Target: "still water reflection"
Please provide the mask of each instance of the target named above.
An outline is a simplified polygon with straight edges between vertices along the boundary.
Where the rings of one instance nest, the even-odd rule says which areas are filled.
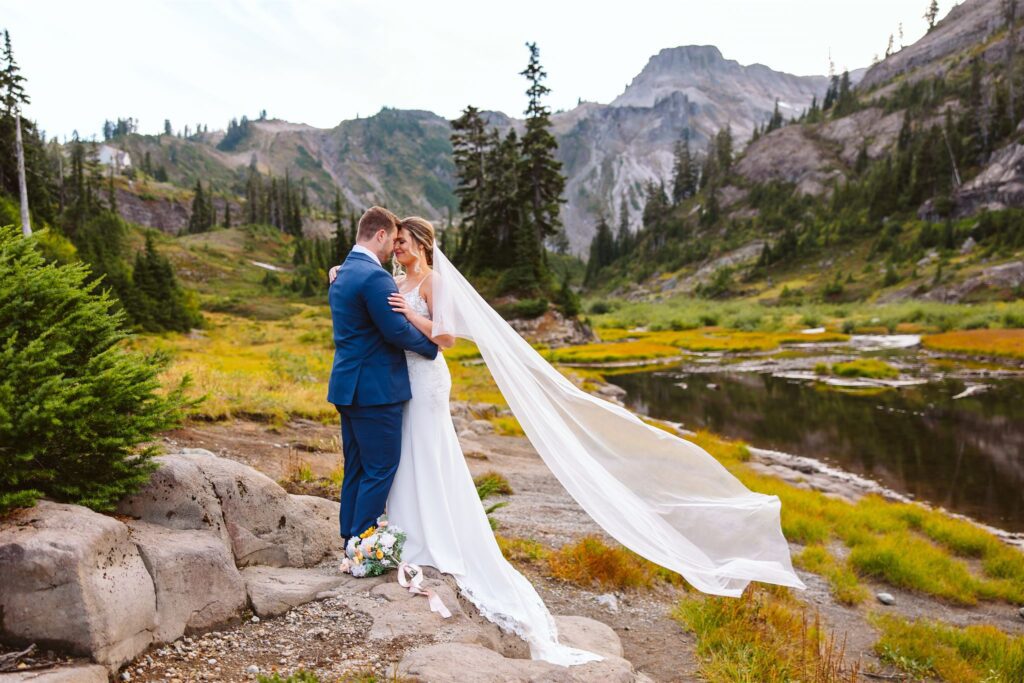
[[[628,391],[627,405],[656,417],[680,422],[690,429],[705,428],[716,433],[745,440],[752,445],[817,458],[870,477],[891,488],[1008,530],[1024,531],[1024,380],[992,381],[990,391],[954,401],[952,397],[964,390],[963,381],[948,379],[869,396],[846,393],[807,383],[754,373],[722,373],[691,375],[664,372],[627,374],[608,378]]]

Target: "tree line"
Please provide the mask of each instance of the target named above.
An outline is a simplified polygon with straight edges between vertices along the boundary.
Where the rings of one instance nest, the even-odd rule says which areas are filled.
[[[528,42],[529,62],[522,74],[528,82],[525,126],[522,135],[512,128],[503,135],[494,127],[489,128],[484,113],[470,105],[452,123],[452,142],[457,181],[455,193],[459,200],[460,216],[455,261],[469,275],[498,277],[497,293],[531,297],[558,296],[552,277],[547,249],[565,251],[567,244],[560,216],[565,181],[560,162],[556,159],[557,143],[551,131],[550,110],[542,100],[551,90],[543,83],[547,76],[540,62],[538,45]]]

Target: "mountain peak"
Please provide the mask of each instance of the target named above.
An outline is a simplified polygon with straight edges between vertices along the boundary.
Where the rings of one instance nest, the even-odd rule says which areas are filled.
[[[734,60],[725,58],[717,47],[712,45],[686,45],[662,50],[652,57],[621,95],[612,102],[612,106],[652,107],[673,94],[680,92],[699,105],[715,99],[712,93],[719,93],[727,98],[754,94],[761,105],[766,100],[769,112],[776,98],[793,105],[796,111],[809,103],[812,95],[823,93],[827,82],[823,76],[801,77],[773,70],[761,64],[743,65]]]

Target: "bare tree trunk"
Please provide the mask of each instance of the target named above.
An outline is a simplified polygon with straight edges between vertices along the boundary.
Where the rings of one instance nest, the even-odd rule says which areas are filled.
[[[33,233],[31,228],[25,168],[24,151],[20,121],[20,111],[15,110],[14,114],[16,125],[16,150],[18,171],[20,202],[20,209],[23,235],[27,237]]]

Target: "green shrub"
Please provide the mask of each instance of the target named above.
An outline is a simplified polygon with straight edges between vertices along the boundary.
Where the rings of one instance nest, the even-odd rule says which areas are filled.
[[[499,312],[505,319],[530,319],[538,317],[544,314],[548,309],[548,300],[541,298],[523,299],[507,305],[499,307]]]
[[[159,431],[177,425],[190,405],[184,398],[185,381],[168,393],[161,393],[158,378],[169,362],[165,354],[146,355],[125,351],[120,343],[125,339],[124,314],[107,292],[97,293],[98,281],[89,282],[88,268],[82,263],[62,265],[44,262],[33,238],[24,239],[11,228],[0,228],[0,502],[0,511],[31,505],[42,496],[106,511],[148,479],[154,447],[136,449]]]
[[[602,315],[611,312],[612,308],[609,303],[599,300],[592,303],[589,309],[589,312],[594,315]]]

